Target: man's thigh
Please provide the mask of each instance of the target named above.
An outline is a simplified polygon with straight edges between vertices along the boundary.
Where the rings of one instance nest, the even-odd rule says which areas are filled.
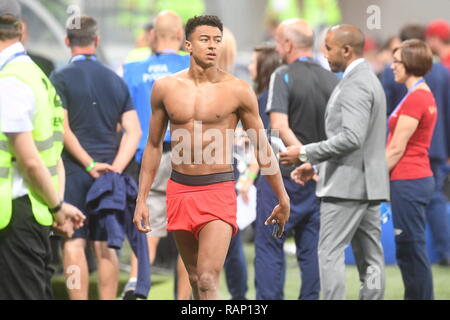
[[[330,198],[324,198],[321,203],[320,214],[320,226],[319,247],[319,251],[326,249],[327,252],[332,252],[336,250],[343,250],[351,241],[362,220],[367,208],[367,202],[361,201]]]
[[[199,234],[199,246],[198,255],[197,270],[200,274],[204,271],[219,273],[223,266],[230,244],[232,233],[232,226],[221,220],[213,220],[215,221],[208,222],[202,229]]]
[[[172,232],[179,252],[187,271],[191,276],[196,274],[197,263],[198,255],[198,240],[194,237],[193,233],[188,231],[182,230],[176,230]]]

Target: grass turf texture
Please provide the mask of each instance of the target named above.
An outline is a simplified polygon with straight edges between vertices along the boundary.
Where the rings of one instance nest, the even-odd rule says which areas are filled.
[[[174,278],[172,274],[152,274],[152,287],[148,299],[153,300],[173,300]],[[300,275],[295,256],[287,255],[287,266],[286,279],[284,292],[286,300],[294,300],[298,298],[300,285]],[[404,290],[401,275],[397,266],[390,265],[386,267],[386,283],[385,300],[402,300]],[[442,267],[434,265],[433,268],[433,274],[435,298],[439,300],[450,300],[450,267]],[[255,299],[254,274],[253,259],[254,261],[254,249],[253,244],[244,244],[248,265],[248,289],[247,298],[251,300]],[[353,300],[358,299],[359,287],[358,273],[355,266],[347,266],[346,272],[347,284],[347,299]],[[55,276],[52,281],[55,299],[67,299],[64,280],[62,276]],[[90,288],[89,295],[90,299],[97,299],[98,297],[96,281],[97,277],[96,273],[93,273],[90,278]],[[224,272],[222,272],[220,284],[220,298],[226,300],[230,298],[226,285],[224,276]],[[121,292],[127,280],[127,274],[121,272],[118,296]],[[121,260],[125,260],[125,253]]]

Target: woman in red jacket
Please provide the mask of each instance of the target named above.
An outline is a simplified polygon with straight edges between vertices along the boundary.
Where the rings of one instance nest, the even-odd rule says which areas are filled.
[[[390,116],[388,121],[389,133],[386,155],[390,174],[391,197],[393,218],[395,233],[397,263],[401,271],[405,288],[404,299],[434,299],[431,268],[426,250],[425,238],[425,210],[432,196],[434,188],[434,180],[429,161],[428,153],[437,117],[436,103],[430,89],[422,77],[432,69],[432,53],[428,46],[421,40],[409,40],[402,43],[400,47],[394,50],[394,60],[391,67],[394,71],[395,81],[405,84],[409,91]]]

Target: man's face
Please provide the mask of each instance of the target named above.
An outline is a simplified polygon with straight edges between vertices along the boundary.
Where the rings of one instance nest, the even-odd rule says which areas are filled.
[[[329,63],[330,69],[334,72],[340,72],[344,71],[346,66],[344,57],[343,53],[344,49],[334,38],[334,33],[331,31],[327,33],[325,41],[325,56]]]
[[[277,28],[275,36],[276,44],[276,50],[282,59],[284,63],[287,63],[287,57],[289,46],[289,41],[285,38],[283,28],[281,25]]]
[[[216,65],[218,57],[221,51],[222,45],[222,39],[223,35],[219,28],[205,25],[196,27],[194,31],[191,35],[189,40],[186,41],[186,48],[188,52],[192,55],[198,64],[207,67]]]

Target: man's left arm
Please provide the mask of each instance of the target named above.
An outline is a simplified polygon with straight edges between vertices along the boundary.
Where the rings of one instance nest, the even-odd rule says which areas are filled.
[[[124,132],[122,136],[118,151],[116,156],[112,164],[113,171],[121,173],[123,172],[136,152],[139,140],[142,134],[136,110],[130,110],[122,113],[121,124]]]
[[[307,162],[313,164],[317,164],[333,158],[338,158],[346,155],[360,148],[363,144],[366,138],[367,132],[369,125],[373,98],[372,94],[363,83],[358,86],[351,88],[350,92],[342,91],[336,101],[339,105],[341,109],[342,127],[338,134],[326,140],[316,143],[308,144],[303,147],[307,157]]]

